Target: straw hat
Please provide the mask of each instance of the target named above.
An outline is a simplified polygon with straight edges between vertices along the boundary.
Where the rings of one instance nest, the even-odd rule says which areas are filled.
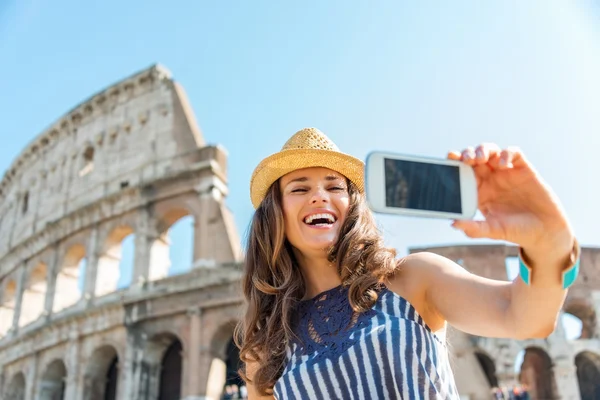
[[[326,135],[316,128],[305,128],[295,133],[284,145],[280,151],[262,160],[253,172],[250,186],[251,198],[254,208],[258,208],[273,183],[281,177],[295,170],[311,167],[324,167],[335,171],[343,175],[355,184],[362,193],[364,189],[364,164],[361,160],[341,152],[338,148]]]

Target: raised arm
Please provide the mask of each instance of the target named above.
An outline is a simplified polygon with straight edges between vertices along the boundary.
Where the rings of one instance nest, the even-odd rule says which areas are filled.
[[[580,252],[573,231],[559,202],[555,195],[518,149],[500,150],[496,145],[482,145],[474,149],[467,149],[461,153],[451,152],[449,158],[462,160],[474,166],[478,183],[479,208],[486,220],[480,221],[454,221],[453,226],[473,238],[488,238],[508,241],[520,245],[522,262],[531,268],[530,278],[519,276],[512,282],[496,281],[471,274],[455,263],[436,254],[418,253],[407,257],[406,268],[422,282],[424,309],[430,311],[428,320],[434,325],[439,325],[441,321],[446,321],[464,331],[476,335],[494,337],[507,337],[519,339],[547,337],[554,329],[567,292],[563,285],[563,272],[573,266]]]

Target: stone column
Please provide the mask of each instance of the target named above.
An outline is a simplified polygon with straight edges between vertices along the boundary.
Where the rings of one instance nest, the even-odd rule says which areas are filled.
[[[184,397],[184,400],[204,400],[208,398],[202,394],[202,387],[200,377],[202,376],[201,369],[201,362],[200,358],[201,354],[200,350],[201,336],[201,308],[197,307],[188,310],[188,315],[190,319],[189,326],[190,331],[189,338],[189,350],[187,356],[188,360],[187,367],[182,371],[185,379],[187,380],[187,396]]]
[[[87,260],[85,275],[83,298],[86,306],[95,299],[96,280],[99,255],[98,226],[94,225],[91,231],[86,250]]]
[[[122,365],[121,374],[124,378],[119,381],[124,383],[118,387],[119,394],[119,398],[130,399],[134,400],[138,398],[135,394],[138,385],[140,374],[140,366],[139,357],[141,352],[136,347],[128,327],[127,344],[125,348],[124,360],[120,361]]]
[[[47,279],[47,288],[44,309],[43,314],[47,320],[48,320],[53,310],[57,276],[59,272],[59,245],[54,245],[52,257],[48,266]]]
[[[138,210],[135,232],[135,249],[133,275],[130,289],[137,290],[143,289],[149,280],[150,268],[151,247],[154,239],[156,237],[152,215],[151,215],[149,207],[143,207]]]
[[[3,364],[0,364],[0,395],[5,395],[7,390],[7,385],[8,385],[7,381],[6,372]]]
[[[592,305],[593,305],[596,316],[600,316],[600,290],[593,290],[591,293]],[[598,318],[599,322],[597,323],[596,324],[595,332],[592,333],[592,338],[596,338],[596,339],[600,338],[600,318],[596,317]]]
[[[558,360],[554,359],[555,363],[553,369],[554,377],[555,377],[558,395],[563,400],[580,400],[580,393],[574,357],[562,358],[562,357]]]
[[[28,370],[26,383],[26,387],[25,400],[35,400],[35,394],[37,381],[38,371],[38,360],[39,356],[36,352],[30,359],[28,365]]]
[[[79,360],[80,356],[80,342],[79,333],[74,326],[69,331],[69,339],[64,360],[67,368],[67,372],[65,394],[64,399],[74,399],[78,398],[78,393],[80,393],[80,388],[78,387],[81,364]]]
[[[118,389],[120,398],[131,400],[155,400],[151,396],[151,375],[150,366],[144,356],[145,346],[147,339],[147,335],[134,325],[127,325],[127,344],[124,357],[125,358],[122,363],[123,367],[121,373],[125,375],[121,382],[123,382],[123,387]]]
[[[21,311],[22,305],[23,291],[24,293],[27,277],[27,263],[18,270],[17,288],[16,288],[14,313],[13,315],[12,328],[13,332],[17,332],[19,328],[19,322]]]
[[[218,189],[212,186],[202,191],[199,196],[201,213],[195,216],[194,231],[194,247],[193,252],[195,268],[210,267],[216,266],[220,255],[218,246],[222,245],[221,240],[226,239],[215,228],[215,221],[223,218],[219,215],[220,207],[217,199],[221,195]]]

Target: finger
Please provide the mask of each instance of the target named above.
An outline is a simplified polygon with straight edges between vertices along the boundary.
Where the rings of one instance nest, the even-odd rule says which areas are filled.
[[[461,154],[461,160],[467,164],[471,166],[475,164],[475,149],[471,146],[463,150]]]
[[[453,150],[454,151],[449,151],[447,155],[447,158],[453,160],[460,160],[461,158],[461,153]]]
[[[457,220],[452,223],[453,227],[457,229],[462,230],[465,235],[471,238],[486,238],[499,240],[503,239],[503,235],[498,229],[494,229],[494,227],[487,221],[459,220]]]
[[[499,146],[493,143],[483,143],[476,147],[475,152],[475,156],[476,164],[482,164],[486,163],[490,160],[498,156],[500,152]]]
[[[497,159],[489,161],[493,168],[500,169],[506,169],[513,168],[517,162],[517,166],[521,165],[524,161],[521,150],[517,147],[513,146],[508,147],[508,148],[501,150]]]

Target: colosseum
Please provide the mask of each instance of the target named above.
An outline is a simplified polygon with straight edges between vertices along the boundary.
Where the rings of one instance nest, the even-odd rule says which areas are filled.
[[[223,399],[225,388],[241,384],[237,376],[238,354],[232,342],[233,326],[240,319],[242,299],[239,288],[242,251],[234,218],[224,203],[227,195],[227,152],[221,147],[206,144],[183,90],[163,67],[155,65],[108,87],[72,109],[31,142],[13,162],[0,182],[0,395],[6,400]],[[524,383],[534,399],[600,399],[600,329],[595,318],[600,306],[600,249],[583,248],[581,277],[570,292],[563,311],[581,320],[581,336],[568,339],[562,325],[546,340],[520,341],[474,337],[451,329],[448,339],[459,390],[465,400],[492,399],[491,388]],[[516,248],[504,244],[409,249],[413,252],[428,250],[447,256],[473,271],[492,278],[507,279],[505,263],[516,256]],[[189,269],[173,274],[170,253],[172,228],[185,219],[192,221]],[[130,277],[119,276],[125,240],[134,242]]]

